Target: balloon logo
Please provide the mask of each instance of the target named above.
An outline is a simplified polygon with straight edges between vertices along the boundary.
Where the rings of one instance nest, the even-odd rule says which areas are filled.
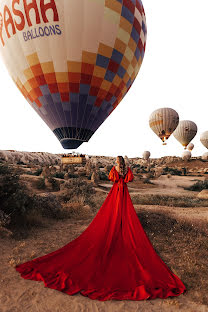
[[[104,1],[96,0],[72,1],[66,0],[1,0],[0,5],[0,51],[4,61],[15,83],[29,103],[58,138],[64,148],[69,149],[78,148],[83,142],[87,142],[106,119],[118,105],[128,91],[137,76],[143,60],[146,43],[146,22],[144,9],[141,0],[108,0]]]

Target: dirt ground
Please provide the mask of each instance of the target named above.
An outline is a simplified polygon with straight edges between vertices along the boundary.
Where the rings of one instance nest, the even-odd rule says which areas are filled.
[[[198,180],[204,181],[204,177],[184,176],[172,176],[168,179],[167,175],[163,175],[158,178],[153,180],[149,180],[154,184],[144,184],[140,179],[139,181],[135,175],[134,181],[128,183],[128,189],[131,195],[142,194],[140,195],[149,194],[156,195],[160,195],[179,196],[194,197],[198,194],[196,192],[184,190],[184,187],[188,187],[194,184]],[[99,182],[99,189],[104,192],[108,193],[112,186],[112,182],[104,182],[106,183]]]
[[[125,300],[121,301],[114,300],[102,302],[97,300],[92,300],[79,294],[70,296],[61,292],[44,287],[43,282],[24,280],[14,268],[15,264],[22,263],[49,253],[60,248],[80,235],[91,222],[92,218],[85,220],[71,220],[47,221],[46,227],[34,228],[26,239],[22,240],[16,240],[8,238],[0,239],[0,308],[0,312],[104,312],[173,312],[177,311],[192,312],[208,312],[208,306],[206,306],[194,303],[188,292],[178,297],[173,298],[138,301]],[[182,177],[172,176],[169,180],[166,176],[162,176],[158,179],[153,181],[155,185],[145,185],[138,181],[133,182],[128,184],[130,194],[162,194],[182,196],[197,196],[195,192],[186,191],[182,188],[195,183],[196,177]],[[135,205],[135,210],[144,209],[150,211],[161,211],[169,214],[177,219],[184,219],[197,225],[201,222],[208,224],[208,208],[204,207],[190,208],[158,206],[152,206],[148,205],[142,206]],[[107,194],[112,186],[112,182],[101,183],[98,188]],[[203,179],[201,176],[196,179]]]
[[[120,301],[114,300],[102,302],[97,300],[92,300],[79,294],[70,296],[61,292],[44,287],[43,282],[24,280],[14,268],[14,263],[19,262],[21,263],[48,253],[53,251],[63,246],[81,234],[91,221],[91,219],[83,221],[73,221],[69,220],[59,221],[54,221],[45,228],[37,229],[33,230],[29,238],[19,241],[11,241],[11,239],[0,239],[0,246],[1,250],[0,261],[0,312],[72,312],[137,312],[151,312],[168,312],[175,311],[198,312],[204,312],[208,311],[208,307],[194,303],[191,300],[188,293],[183,294],[176,298],[158,299],[142,301],[132,301],[128,300]]]

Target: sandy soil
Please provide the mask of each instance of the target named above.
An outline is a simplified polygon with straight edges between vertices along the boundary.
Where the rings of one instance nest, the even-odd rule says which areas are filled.
[[[193,303],[188,293],[175,298],[168,298],[164,300],[159,299],[142,301],[132,301],[128,300],[120,301],[113,300],[104,302],[93,300],[78,294],[72,296],[44,287],[43,282],[24,280],[14,268],[14,263],[22,263],[51,252],[63,246],[81,234],[91,221],[91,219],[81,221],[64,220],[51,222],[47,227],[33,230],[28,238],[20,241],[16,241],[9,239],[0,239],[0,246],[1,250],[0,261],[0,312],[64,312],[137,312],[135,311],[144,312],[163,312],[179,311],[194,312],[204,312],[208,311],[208,307]]]
[[[134,205],[135,209],[137,212],[142,209],[142,210],[146,210],[152,212],[160,212],[165,213],[171,216],[180,221],[186,221],[190,223],[194,226],[203,226],[203,229],[207,230],[207,234],[208,232],[208,207],[196,207],[192,208],[176,207],[177,208],[167,206],[147,205]]]
[[[178,197],[182,196],[191,197],[195,197],[197,194],[197,192],[190,191],[184,190],[183,186],[184,187],[188,187],[196,183],[196,180],[204,180],[204,177],[182,176],[171,176],[171,178],[166,177],[168,176],[163,175],[158,178],[154,180],[150,181],[155,184],[152,185],[150,184],[146,184],[140,183],[142,182],[138,180],[128,183],[128,189],[132,196],[133,195],[139,194],[143,195],[146,194],[157,195],[155,194],[164,195],[169,195],[169,196],[173,195],[177,195]],[[110,182],[108,183],[99,183],[100,188],[99,189],[107,193],[108,193],[110,188],[112,187],[112,183]]]

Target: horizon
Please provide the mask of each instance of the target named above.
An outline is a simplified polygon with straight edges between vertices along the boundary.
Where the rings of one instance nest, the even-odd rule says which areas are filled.
[[[153,156],[159,158],[165,156],[180,156],[183,152],[183,148],[172,135],[167,142],[168,146],[162,146],[162,142],[156,136],[149,127],[149,116],[156,109],[162,107],[171,107],[179,113],[180,120],[191,120],[197,123],[198,133],[192,141],[196,145],[191,155],[199,157],[208,151],[200,142],[200,134],[208,129],[206,116],[208,97],[207,91],[208,49],[205,38],[207,34],[208,24],[207,14],[208,6],[207,1],[203,0],[196,6],[193,0],[184,0],[180,5],[180,11],[176,4],[161,0],[160,5],[153,0],[143,1],[147,22],[147,44],[144,59],[139,74],[128,93],[115,110],[100,127],[88,143],[84,143],[75,151],[79,153],[113,157],[118,154],[132,158],[142,155],[144,150],[149,150]],[[26,150],[33,152],[38,150],[51,153],[65,153],[70,152],[74,150],[64,150],[55,136],[47,126],[30,106],[14,84],[1,60],[0,61],[1,70],[0,75],[1,87],[0,130],[2,134],[0,144],[1,150]],[[196,38],[200,44],[199,49],[200,57],[196,54],[195,43]],[[193,27],[193,21],[197,21],[197,27]],[[186,14],[188,6],[189,14]],[[177,15],[177,24],[175,21]]]

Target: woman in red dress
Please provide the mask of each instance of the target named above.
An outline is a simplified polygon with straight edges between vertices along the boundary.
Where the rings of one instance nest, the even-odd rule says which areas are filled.
[[[170,270],[156,253],[141,224],[132,203],[127,187],[127,183],[133,180],[133,175],[131,169],[126,167],[125,162],[122,156],[117,156],[117,166],[112,168],[109,174],[109,179],[114,183],[106,199],[93,220],[84,232],[78,237],[63,247],[53,252],[25,263],[16,266],[16,270],[20,273],[23,278],[38,281],[43,281],[45,286],[71,295],[79,292],[84,296],[102,301],[113,299],[122,300],[126,299],[133,300],[139,300],[159,298],[166,298],[170,296],[177,296],[183,293],[186,289],[181,280]]]

